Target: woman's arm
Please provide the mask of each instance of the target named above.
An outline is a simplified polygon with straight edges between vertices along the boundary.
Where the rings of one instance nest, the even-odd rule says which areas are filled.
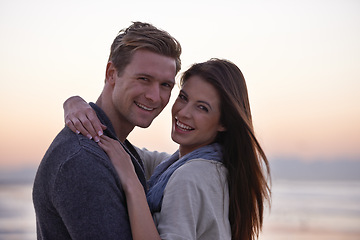
[[[69,98],[65,101],[63,105],[64,111],[64,116],[66,125],[74,132],[82,134],[90,139],[93,139],[97,142],[99,142],[101,136],[106,128],[100,121],[97,116],[95,112],[91,107],[85,100],[78,96],[74,96]],[[169,154],[163,152],[151,151],[144,149],[136,148],[136,150],[144,162],[146,177],[149,179],[156,166],[162,161],[170,156]]]
[[[126,198],[130,221],[133,238],[135,240],[141,240],[145,239],[154,240],[160,240],[160,237],[156,228],[150,211],[148,205],[143,187],[139,181],[135,172],[134,167],[129,156],[120,144],[119,142],[103,135],[100,140],[99,145],[109,156],[119,176],[123,188],[126,195]]]
[[[99,137],[103,134],[103,132],[106,128],[100,121],[97,116],[95,112],[91,107],[85,100],[78,96],[74,96],[69,98],[63,103],[65,123],[73,132],[80,133],[86,136],[90,139],[94,139],[97,143],[99,141]]]

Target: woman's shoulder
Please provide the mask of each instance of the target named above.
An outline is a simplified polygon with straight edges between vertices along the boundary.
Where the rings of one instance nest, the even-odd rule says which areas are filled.
[[[211,160],[203,159],[193,159],[188,161],[176,170],[171,177],[169,181],[173,180],[179,183],[192,183],[196,185],[200,185],[203,183],[212,183],[217,182],[223,185],[226,180],[227,171],[225,166],[220,162]]]
[[[201,236],[205,239],[231,239],[231,235],[230,224],[227,217],[228,215],[229,203],[228,190],[226,178],[226,169],[221,162],[203,159],[192,159],[185,163],[174,172],[165,188],[162,205],[162,210],[155,214],[155,220],[162,239],[196,239],[196,235]]]
[[[185,169],[183,171],[197,172],[199,171],[204,172],[205,169],[211,171],[217,171],[226,172],[226,168],[223,163],[218,161],[205,159],[199,158],[195,159],[192,159],[188,161],[182,166],[181,165],[181,169]]]

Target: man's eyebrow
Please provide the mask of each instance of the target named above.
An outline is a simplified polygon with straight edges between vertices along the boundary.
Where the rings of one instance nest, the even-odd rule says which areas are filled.
[[[154,76],[146,73],[141,73],[141,72],[134,75],[138,77],[141,76],[149,78],[154,78]],[[176,81],[175,83],[175,79],[168,79],[170,80],[165,80],[163,81],[169,83],[167,84],[175,85]]]
[[[176,81],[175,83],[175,79],[167,79],[169,80],[165,80],[163,81],[171,85],[175,85]]]
[[[138,72],[140,73],[136,73],[135,76],[141,76],[151,78],[153,78],[153,76],[149,74],[145,73],[144,73]]]

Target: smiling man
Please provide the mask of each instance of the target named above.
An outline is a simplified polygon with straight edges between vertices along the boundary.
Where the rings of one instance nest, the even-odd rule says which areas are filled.
[[[111,120],[119,140],[123,142],[135,126],[146,128],[150,125],[153,120],[164,108],[168,103],[172,89],[175,84],[176,66],[176,62],[174,58],[155,53],[146,49],[138,49],[133,55],[130,64],[126,66],[122,72],[118,72],[114,64],[110,61],[107,66],[106,77],[107,80],[103,91],[96,104],[103,109]]]
[[[67,122],[68,127],[64,128],[54,140],[41,162],[35,179],[33,191],[33,200],[36,214],[38,239],[132,239],[125,197],[117,174],[107,155],[90,136],[86,137],[80,134],[76,134],[71,130],[77,123]],[[131,143],[125,140],[135,126],[146,128],[150,125],[154,118],[164,109],[170,98],[171,91],[175,83],[175,77],[180,69],[180,60],[181,48],[179,43],[166,32],[146,23],[135,22],[130,27],[121,31],[112,44],[108,64],[107,62],[105,84],[102,92],[95,105],[91,102],[91,108],[95,111],[101,122],[106,128],[104,134],[114,139],[119,140],[124,148],[131,156],[133,164],[139,179],[146,192],[146,182],[142,162]],[[72,101],[83,101],[79,97]]]

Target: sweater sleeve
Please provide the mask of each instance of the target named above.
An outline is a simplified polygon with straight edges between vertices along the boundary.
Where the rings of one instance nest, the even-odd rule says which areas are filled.
[[[175,171],[169,180],[164,192],[161,212],[155,214],[155,220],[162,240],[205,240],[231,239],[230,224],[228,218],[228,213],[229,203],[225,169],[221,163],[205,160],[191,160]]]
[[[151,151],[150,151],[145,148],[141,148],[135,147],[136,150],[143,161],[144,163],[144,169],[147,180],[150,178],[153,173],[155,169],[160,163],[166,159],[171,156],[171,155],[165,152]]]
[[[52,196],[54,204],[72,239],[131,239],[131,231],[124,195],[119,182],[118,177],[107,159],[99,159],[99,157],[89,154],[82,150],[82,151],[69,159],[63,164],[57,174]]]

